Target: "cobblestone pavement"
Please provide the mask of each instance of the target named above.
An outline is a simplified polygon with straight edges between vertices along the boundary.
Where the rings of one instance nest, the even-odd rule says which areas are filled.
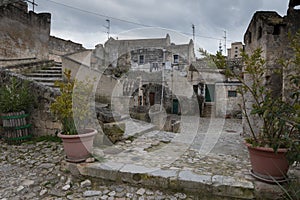
[[[135,187],[123,184],[107,183],[102,183],[97,180],[87,179],[83,177],[74,177],[69,172],[61,170],[60,164],[64,154],[61,144],[56,142],[49,142],[45,141],[32,144],[12,145],[8,145],[0,140],[1,149],[0,150],[0,200],[35,199],[45,199],[49,200],[70,199],[106,199],[110,200],[143,199],[194,199],[183,193],[168,193],[157,190],[152,190],[140,187]]]
[[[230,120],[218,121],[219,119],[213,120],[222,127],[217,127],[214,123],[210,123],[209,119],[204,119],[199,121],[199,126],[196,130],[196,135],[191,134],[183,135],[183,133],[172,133],[152,130],[133,140],[126,140],[99,152],[93,152],[102,159],[115,162],[141,164],[148,167],[159,167],[162,169],[183,170],[192,171],[197,174],[202,175],[217,175],[254,180],[247,175],[250,168],[247,151],[242,143],[241,132],[241,120]],[[132,186],[128,184],[121,184],[105,182],[81,176],[75,177],[61,167],[61,162],[64,158],[64,152],[61,144],[56,142],[44,141],[31,144],[27,143],[20,145],[9,145],[0,140],[0,200],[23,199],[51,199],[55,200],[64,199],[103,199],[118,200],[135,199],[139,200],[146,199],[196,199],[195,197],[184,193],[177,193],[155,189],[151,189],[140,186]],[[206,139],[206,133],[210,131],[214,133],[220,132],[214,140]],[[203,153],[203,144],[205,143],[212,147],[209,152]],[[189,129],[195,129],[195,127],[188,124],[185,131],[189,131]]]
[[[144,134],[133,141],[124,141],[102,151],[95,153],[107,160],[121,163],[142,165],[152,167],[159,167],[163,169],[173,169],[190,170],[198,174],[207,175],[217,174],[218,175],[240,177],[244,177],[250,168],[247,150],[244,145],[242,137],[240,135],[242,131],[241,120],[231,119],[227,120],[221,119],[200,118],[198,130],[196,129],[196,135],[186,143],[181,141],[185,138],[180,136],[180,134],[184,136],[186,132],[177,133],[173,133],[161,131],[151,131]],[[210,151],[205,153],[201,152],[201,148],[205,141],[206,134],[209,132],[214,133],[219,132],[216,138],[209,142],[212,147]],[[180,137],[180,140],[176,141],[176,137]],[[193,123],[192,128],[196,128]]]

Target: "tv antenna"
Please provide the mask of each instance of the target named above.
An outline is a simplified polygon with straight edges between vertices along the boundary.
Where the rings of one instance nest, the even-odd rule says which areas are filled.
[[[192,24],[193,37],[193,41],[195,44],[195,26],[196,25]]]
[[[224,30],[224,55],[226,56],[227,55],[226,53],[227,47],[226,49],[227,35],[226,30]]]
[[[107,29],[107,36],[109,40],[110,32],[110,21],[111,20],[107,19],[106,18],[107,26],[104,27]]]
[[[220,39],[219,44],[219,51],[221,54],[222,56],[222,50],[223,52],[222,47],[222,43]]]

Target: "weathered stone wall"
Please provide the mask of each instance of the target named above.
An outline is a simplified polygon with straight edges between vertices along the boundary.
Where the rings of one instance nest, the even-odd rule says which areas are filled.
[[[167,47],[167,51],[171,52],[171,55],[168,55],[172,58],[167,58],[167,60],[172,62],[173,64],[174,62],[173,54],[174,55],[178,55],[180,56],[178,65],[189,65],[193,62],[196,61],[196,57],[194,51],[194,45],[193,40],[189,40],[191,41],[187,44],[183,44],[177,45],[172,43],[171,45]]]
[[[112,76],[103,74],[102,72],[96,69],[90,67],[91,52],[90,50],[86,50],[77,53],[66,55],[62,57],[62,62],[63,72],[66,68],[67,69],[71,70],[71,74],[73,78],[81,79],[85,80],[89,79],[93,84],[97,84],[95,93],[95,97],[97,101],[104,103],[110,103],[111,101],[112,94],[114,91],[117,83],[118,83],[117,79]]]
[[[140,55],[144,55],[145,60],[144,61],[145,64],[155,62],[162,63],[165,61],[169,61],[170,63],[178,65],[182,68],[188,65],[193,61],[195,61],[194,45],[192,39],[188,44],[178,45],[174,44],[170,42],[170,36],[167,34],[165,38],[146,39],[126,40],[117,40],[110,38],[104,45],[98,44],[93,52],[91,60],[91,67],[102,70],[107,68],[108,66],[117,67],[119,58],[126,54],[130,53],[130,59],[133,64],[140,64],[138,57]],[[173,55],[176,55],[180,56],[179,63],[174,63]],[[163,49],[167,50],[166,51],[164,56]]]
[[[27,9],[23,8],[28,5],[23,2],[19,2],[24,6],[17,6],[13,4],[7,4],[0,7],[0,58],[4,58],[6,59],[13,58],[11,59],[20,58],[27,58],[48,59],[48,44],[50,31],[51,15],[48,13],[43,13],[37,14],[31,11],[27,12]]]
[[[43,86],[43,85],[36,82],[31,81],[30,79],[19,74],[14,73],[4,69],[0,69],[0,85],[4,84],[10,81],[14,77],[21,81],[21,82],[30,81],[30,86],[31,93],[37,97],[37,102],[34,109],[31,113],[29,118],[29,122],[33,125],[31,129],[32,133],[36,136],[47,135],[54,135],[57,131],[61,129],[61,125],[50,112],[50,105],[52,101],[53,103],[55,96],[59,95],[59,91],[52,88]]]
[[[269,70],[269,73],[265,75],[266,86],[270,87],[274,91],[273,94],[278,96],[289,97],[289,85],[287,79],[284,75],[280,76],[271,72],[275,69],[281,68],[278,63],[278,59],[283,59],[287,60],[293,57],[293,54],[290,48],[289,34],[293,35],[300,30],[300,24],[299,20],[300,16],[300,10],[295,9],[291,6],[288,11],[286,16],[282,17],[275,12],[269,11],[260,11],[255,13],[250,23],[244,36],[245,50],[247,53],[251,54],[256,48],[261,47],[263,51],[262,57],[266,59],[266,64]],[[247,113],[250,113],[253,100],[248,94],[244,98],[248,100],[246,103]],[[260,122],[254,117],[250,118],[257,126],[253,127],[257,133],[258,132]],[[244,122],[244,132],[248,132],[249,128]],[[251,83],[245,74],[245,79],[250,85]],[[289,71],[289,67],[285,70]]]
[[[91,51],[89,50],[85,50],[79,52],[62,56],[62,70],[65,71],[66,69],[71,70],[72,74],[72,77],[75,78],[77,74],[80,67],[85,67],[89,68],[91,55]]]
[[[50,36],[49,41],[49,50],[50,58],[59,62],[61,62],[61,56],[67,54],[85,50],[85,48],[81,45],[83,44],[76,43],[72,41],[68,40],[66,40],[52,36]]]
[[[241,95],[237,92],[238,87],[242,84],[238,83],[216,83],[215,86],[215,104],[216,112],[215,116],[223,118],[224,117],[236,117],[241,114],[241,110],[240,106],[242,103],[242,99]],[[236,93],[237,96],[229,96],[229,92]]]

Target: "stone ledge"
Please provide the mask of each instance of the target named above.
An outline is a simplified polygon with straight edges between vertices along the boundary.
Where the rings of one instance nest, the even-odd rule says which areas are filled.
[[[62,166],[73,174],[76,175],[80,174],[86,176],[98,178],[109,181],[122,182],[149,187],[162,188],[167,190],[182,191],[187,192],[200,197],[206,196],[215,198],[241,199],[255,199],[255,189],[252,182],[231,177],[219,175],[200,175],[188,170],[175,170],[169,169],[151,168],[139,165],[110,162],[80,163],[82,164],[69,163],[63,160]]]

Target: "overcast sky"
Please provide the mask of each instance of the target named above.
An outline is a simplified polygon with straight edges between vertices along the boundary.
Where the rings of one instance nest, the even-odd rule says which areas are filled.
[[[202,47],[212,53],[217,52],[220,40],[224,49],[224,32],[226,29],[227,43],[227,49],[231,42],[243,41],[243,36],[254,13],[259,10],[276,11],[282,16],[286,14],[288,0],[34,0],[38,5],[35,9],[36,12],[49,12],[52,14],[51,27],[51,35],[81,43],[87,48],[94,48],[95,44],[104,43],[107,39],[107,19],[110,19],[110,36],[120,39],[137,38],[147,38],[164,37],[168,32],[171,37],[171,42],[177,43],[187,43],[192,38],[192,24],[195,24],[195,42],[196,48]],[[29,8],[32,8],[30,4]]]

